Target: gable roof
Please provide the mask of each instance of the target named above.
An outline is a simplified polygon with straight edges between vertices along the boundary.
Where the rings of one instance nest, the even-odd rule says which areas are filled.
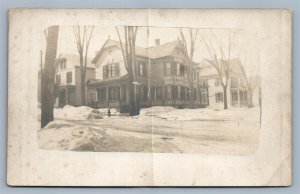
[[[68,64],[70,64],[75,67],[79,67],[80,65],[79,59],[79,55],[77,54],[64,53],[60,55],[60,59],[66,59]],[[93,63],[92,65],[92,60],[91,58],[87,58],[87,67],[93,68],[95,67]]]
[[[202,75],[206,76],[209,75],[213,75],[217,74],[217,72],[214,67],[210,64],[211,60],[207,59],[203,59],[199,64],[199,65],[202,70]],[[229,60],[230,66],[230,72],[233,73],[242,73],[241,66],[242,66],[241,62],[239,58],[234,58]],[[218,63],[221,63],[221,59],[218,59]]]
[[[156,46],[154,46],[146,48],[138,46],[135,46],[136,55],[142,57],[154,59],[160,58],[164,57],[169,56],[173,53],[174,50],[180,42],[181,41],[178,40],[170,42],[160,45]],[[107,40],[96,55],[92,61],[92,63],[96,63],[105,49],[107,48],[114,47],[121,49],[121,47],[120,42],[115,40],[107,39]]]

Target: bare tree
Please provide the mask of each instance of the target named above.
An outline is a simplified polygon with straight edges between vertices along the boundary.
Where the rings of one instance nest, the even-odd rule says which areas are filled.
[[[48,32],[46,38],[47,45],[46,47],[45,60],[44,69],[42,66],[42,60],[41,63],[41,125],[42,129],[45,126],[54,119],[53,113],[55,97],[55,65],[57,48],[58,38],[59,26],[52,26],[48,28]]]
[[[211,41],[208,42],[205,38],[202,37],[202,39],[210,57],[210,60],[207,60],[211,66],[212,65],[215,68],[219,77],[219,79],[223,88],[224,102],[224,109],[228,109],[227,89],[229,80],[230,78],[230,64],[231,44],[232,42],[231,33],[229,33],[228,42],[227,48],[225,49],[222,42],[223,41],[217,42],[217,45],[219,50],[219,54],[216,50],[215,47]],[[227,50],[227,53],[225,53],[225,50]],[[214,36],[216,38],[214,34],[212,33]]]
[[[124,42],[122,42],[120,32],[117,26],[116,25],[116,30],[118,35],[121,49],[124,61],[125,67],[128,73],[129,96],[129,112],[131,116],[140,114],[139,113],[139,100],[137,96],[137,83],[136,78],[137,72],[136,53],[135,49],[137,32],[138,31],[138,27],[132,26],[124,26]]]
[[[86,75],[87,61],[88,51],[92,35],[94,30],[94,26],[82,26],[76,25],[78,26],[73,26],[73,32],[75,37],[77,49],[78,50],[80,67],[80,80],[81,100],[81,104],[84,105],[85,105],[86,101],[85,100],[86,95],[85,94],[85,81]]]
[[[194,95],[195,97],[194,90],[194,74],[193,59],[195,47],[195,43],[197,39],[199,31],[198,29],[189,28],[188,31],[189,41],[190,39],[189,44],[190,48],[188,50],[187,35],[186,36],[181,28],[180,31],[181,40],[183,47],[183,51],[185,58],[185,63],[187,64],[188,68],[187,73],[188,71],[188,75],[189,89],[190,93],[189,102],[190,108],[194,108]]]
[[[247,86],[248,96],[248,107],[250,108],[254,106],[253,103],[253,95],[255,90],[258,85],[259,79],[257,69],[251,71],[249,72],[248,70],[248,72],[251,75],[247,76],[247,70],[246,66],[244,66],[241,64],[239,64],[242,72],[242,74]],[[260,57],[258,57],[258,65],[260,65]]]

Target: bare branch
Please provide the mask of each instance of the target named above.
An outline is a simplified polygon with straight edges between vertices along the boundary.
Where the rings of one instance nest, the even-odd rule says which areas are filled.
[[[118,36],[120,44],[121,50],[123,57],[124,62],[126,70],[128,71],[128,68],[126,54],[123,52],[125,52],[123,47],[123,43],[122,43],[119,31],[117,27],[118,26],[115,26]],[[127,46],[126,44],[125,46]]]

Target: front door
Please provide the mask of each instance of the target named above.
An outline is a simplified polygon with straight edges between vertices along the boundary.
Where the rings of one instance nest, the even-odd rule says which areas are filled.
[[[60,89],[59,94],[59,107],[64,107],[66,104],[66,89]]]

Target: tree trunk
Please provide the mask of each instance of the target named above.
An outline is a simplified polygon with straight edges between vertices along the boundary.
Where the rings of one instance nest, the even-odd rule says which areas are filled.
[[[80,86],[81,94],[81,105],[84,106],[85,106],[85,75],[81,75],[81,82]]]
[[[52,26],[48,28],[47,43],[45,57],[44,71],[42,71],[41,88],[41,128],[45,127],[48,123],[54,120],[53,112],[55,99],[55,85],[54,81],[55,77],[55,62],[57,49],[58,35],[59,27],[57,26]]]
[[[195,94],[193,84],[193,82],[190,83],[190,89],[189,87],[190,93],[189,104],[191,109],[194,109],[195,108],[194,101],[197,99],[194,99]]]
[[[227,95],[227,85],[225,85],[223,86],[224,100],[224,109],[228,109]]]
[[[253,107],[253,95],[252,88],[248,88],[248,94],[249,98],[248,105],[249,108]]]

